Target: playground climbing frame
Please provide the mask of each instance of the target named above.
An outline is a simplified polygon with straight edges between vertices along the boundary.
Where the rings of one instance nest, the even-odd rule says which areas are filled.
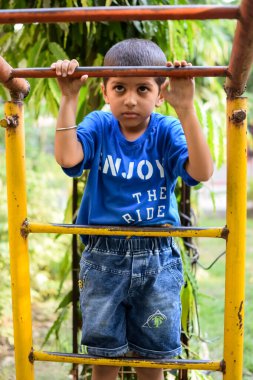
[[[123,75],[127,76],[146,75],[159,76],[162,69],[169,76],[193,75],[198,76],[226,76],[225,89],[227,96],[227,202],[226,225],[222,227],[202,228],[191,227],[167,228],[148,228],[138,229],[129,227],[105,226],[81,226],[57,224],[42,224],[29,221],[27,211],[23,99],[29,92],[29,83],[23,78],[36,77],[52,77],[56,74],[49,68],[14,69],[0,56],[0,82],[10,91],[11,101],[5,102],[5,117],[0,123],[5,128],[9,238],[14,331],[16,380],[34,380],[34,365],[36,361],[66,362],[71,363],[175,369],[208,370],[222,372],[224,380],[241,380],[243,368],[243,343],[245,283],[246,195],[246,174],[247,152],[246,136],[247,126],[247,99],[241,96],[244,92],[253,58],[253,8],[250,0],[243,0],[240,6],[189,6],[179,7],[173,6],[130,7],[68,8],[0,10],[0,23],[58,22],[83,21],[123,20],[209,19],[219,18],[238,19],[229,67],[194,67],[183,69],[124,67],[108,68],[105,74],[105,68],[79,68],[74,75],[80,76],[86,72],[95,76]],[[204,237],[221,238],[226,240],[226,265],[224,335],[224,354],[222,359],[216,361],[206,360],[185,360],[151,361],[143,359],[95,358],[84,355],[38,351],[33,347],[32,329],[28,241],[30,233],[100,234],[99,235]]]

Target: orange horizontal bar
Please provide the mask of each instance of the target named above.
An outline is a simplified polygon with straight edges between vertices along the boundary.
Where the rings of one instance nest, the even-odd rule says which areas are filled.
[[[210,66],[212,67],[196,66],[175,68],[158,66],[137,66],[107,67],[78,67],[75,71],[72,77],[80,77],[85,74],[87,74],[91,77],[115,77],[119,76],[130,77],[136,76],[137,77],[145,77],[152,76],[157,77],[159,76],[166,77],[224,77],[229,76],[228,67],[224,66]],[[57,76],[55,70],[50,68],[17,68],[12,70],[10,78],[56,78]]]
[[[30,23],[38,22],[42,23],[63,22],[105,21],[119,21],[142,20],[179,20],[186,19],[193,20],[216,19],[239,19],[239,6],[233,6],[199,5],[191,5],[187,6],[123,6],[101,7],[51,8],[28,9],[0,10],[0,24]]]

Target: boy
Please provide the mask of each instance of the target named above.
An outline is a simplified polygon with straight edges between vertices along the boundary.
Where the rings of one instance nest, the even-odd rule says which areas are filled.
[[[101,86],[105,102],[110,105],[111,112],[96,111],[86,116],[76,131],[75,121],[78,93],[88,76],[74,79],[70,76],[78,65],[76,60],[55,62],[54,64],[62,96],[55,137],[55,155],[57,161],[69,176],[80,176],[84,169],[91,169],[76,224],[92,225],[157,226],[167,223],[178,226],[179,219],[174,191],[178,175],[190,186],[209,179],[213,170],[212,159],[196,115],[193,102],[194,92],[194,82],[192,78],[185,79],[142,77],[112,77],[104,80]],[[180,292],[183,281],[180,253],[172,238],[133,238],[102,236],[81,237],[86,245],[80,264],[80,300],[83,318],[82,344],[88,354],[110,357],[120,356],[130,350],[143,357],[150,358],[171,358],[181,354],[180,335],[180,319],[181,315]],[[118,43],[109,50],[104,59],[104,66],[172,66],[158,46],[150,41],[139,39],[130,39]],[[116,379],[118,371],[116,367],[94,366],[92,380]],[[161,369],[135,368],[140,380],[160,380],[164,377]],[[161,115],[152,111],[160,106],[165,99],[177,112],[178,119]],[[185,61],[175,61],[175,67],[190,65]]]

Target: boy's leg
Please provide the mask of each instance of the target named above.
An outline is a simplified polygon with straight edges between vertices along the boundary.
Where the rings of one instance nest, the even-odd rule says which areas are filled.
[[[138,376],[138,380],[163,380],[164,378],[163,374],[163,370],[159,368],[135,368],[135,370]]]
[[[107,366],[101,366],[95,365],[93,366],[92,375],[92,380],[116,380],[119,369],[119,367]],[[154,380],[156,380],[155,378]]]

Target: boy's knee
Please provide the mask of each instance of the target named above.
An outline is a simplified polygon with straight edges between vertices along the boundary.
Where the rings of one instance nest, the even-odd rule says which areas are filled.
[[[163,374],[163,370],[159,368],[135,368],[135,370],[138,376],[138,380],[163,380],[164,378]]]
[[[94,365],[93,367],[92,374],[92,380],[116,380],[117,376],[118,375],[119,367],[109,366],[98,365]]]

